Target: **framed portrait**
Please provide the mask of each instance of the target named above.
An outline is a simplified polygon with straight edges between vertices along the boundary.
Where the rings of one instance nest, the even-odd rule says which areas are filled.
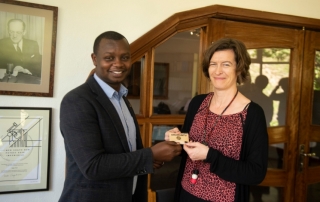
[[[17,107],[0,107],[0,194],[16,192],[37,191],[43,191],[48,190],[49,178],[49,169],[51,123],[52,109],[50,108],[39,108]]]
[[[54,72],[55,62],[55,52],[57,29],[57,24],[58,8],[52,6],[16,1],[0,0],[0,94],[5,95],[39,96],[46,97],[53,97]]]
[[[168,91],[169,69],[169,63],[162,63],[156,62],[154,63],[154,67],[153,98],[156,99],[167,99],[168,97]],[[124,84],[128,89],[128,98],[133,99],[140,99],[140,93],[141,63],[140,61],[139,61],[132,64],[131,71],[124,83]]]

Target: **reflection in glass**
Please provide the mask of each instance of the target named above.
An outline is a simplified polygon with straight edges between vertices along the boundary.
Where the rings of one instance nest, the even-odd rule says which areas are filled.
[[[263,62],[274,62],[285,63],[289,63],[290,59],[290,49],[274,48],[265,48],[267,49],[263,49],[263,54],[262,52],[263,58]],[[259,53],[259,50],[258,51]]]
[[[290,49],[267,48],[265,49],[249,49],[248,51],[252,61],[252,63],[250,66],[250,79],[243,85],[239,86],[239,91],[247,97],[253,101],[259,104],[264,110],[266,116],[267,126],[280,126],[285,125],[286,119],[286,107],[288,84],[288,80],[290,65]]]
[[[124,86],[126,86],[128,90],[128,93],[127,98],[128,98],[133,109],[136,115],[140,113],[140,89],[141,85],[142,71],[144,67],[144,63],[145,59],[143,56],[139,61],[133,63],[131,67],[130,73],[124,82],[123,81]]]
[[[259,202],[266,201],[279,202],[283,201],[283,188],[281,187],[276,187],[258,186],[250,186],[250,202]]]
[[[312,119],[312,123],[315,125],[320,125],[320,51],[316,51],[315,64],[314,81],[314,85],[313,106],[313,110],[312,115],[313,113]]]
[[[320,183],[315,183],[317,184],[312,184],[308,185],[307,196],[307,202],[313,202],[320,201]]]
[[[150,186],[153,191],[161,190],[164,189],[175,188],[180,164],[181,158],[179,155],[172,160],[173,161],[167,162],[159,169],[155,169],[154,173],[152,174],[151,175]],[[162,141],[164,141],[164,136],[166,131],[175,127],[181,128],[181,126],[156,125],[153,128],[152,141],[152,145],[154,145]]]
[[[178,33],[157,47],[155,49],[155,63],[169,64],[169,71],[166,78],[157,79],[161,74],[155,64],[154,71],[154,96],[153,105],[154,109],[153,114],[169,114],[158,111],[160,107],[165,107],[166,111],[170,111],[170,114],[185,114],[187,109],[189,100],[196,94],[197,76],[197,72],[199,68],[199,51],[200,43],[199,30],[192,30],[193,36],[190,31]],[[167,96],[158,96],[159,92],[165,91],[162,86],[168,87]]]
[[[308,153],[315,153],[315,156],[308,157],[309,159],[309,166],[313,167],[314,166],[320,166],[320,142],[310,142],[309,145],[309,150],[310,152]]]
[[[277,144],[273,144],[269,146],[268,161],[268,168],[282,169],[283,167],[283,156],[284,148],[285,144],[283,143],[279,143]]]
[[[160,141],[163,141],[165,137],[165,132],[175,127],[175,126],[158,125],[155,125],[154,127],[153,125],[152,141],[153,144],[155,144]]]

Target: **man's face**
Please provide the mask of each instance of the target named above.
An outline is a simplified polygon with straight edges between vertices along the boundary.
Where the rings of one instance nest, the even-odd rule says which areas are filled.
[[[24,30],[22,22],[18,21],[14,21],[10,23],[8,27],[9,29],[9,34],[11,39],[13,43],[19,43],[24,35],[25,34],[25,30]]]
[[[130,72],[131,66],[131,61],[130,48],[128,43],[126,39],[117,40],[105,39],[101,39],[97,53],[91,55],[93,62],[96,67],[96,72],[97,76],[117,91],[119,91],[121,83],[127,76]]]

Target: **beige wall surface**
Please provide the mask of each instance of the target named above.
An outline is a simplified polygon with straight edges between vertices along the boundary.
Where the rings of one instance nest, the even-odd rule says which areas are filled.
[[[199,1],[193,0],[163,0],[159,1],[153,0],[124,0],[120,1],[102,0],[29,0],[25,2],[49,5],[58,7],[58,28],[57,37],[54,82],[54,94],[52,98],[19,96],[8,96],[0,95],[0,106],[35,107],[51,107],[53,111],[52,124],[50,180],[50,190],[48,191],[0,195],[0,201],[13,202],[57,202],[63,187],[65,172],[64,173],[65,159],[64,143],[59,128],[59,113],[60,103],[64,95],[69,91],[84,82],[93,66],[90,55],[92,51],[93,42],[96,36],[105,31],[110,30],[114,30],[124,34],[130,43],[175,13],[178,12],[217,4],[264,11],[314,18],[320,19],[320,0],[266,0],[262,1],[252,0],[245,0],[241,1],[231,0],[203,0]]]

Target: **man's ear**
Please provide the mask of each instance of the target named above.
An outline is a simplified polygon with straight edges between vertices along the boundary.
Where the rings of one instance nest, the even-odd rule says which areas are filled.
[[[93,53],[92,52],[91,56],[94,66],[97,66],[96,57],[97,56]]]

